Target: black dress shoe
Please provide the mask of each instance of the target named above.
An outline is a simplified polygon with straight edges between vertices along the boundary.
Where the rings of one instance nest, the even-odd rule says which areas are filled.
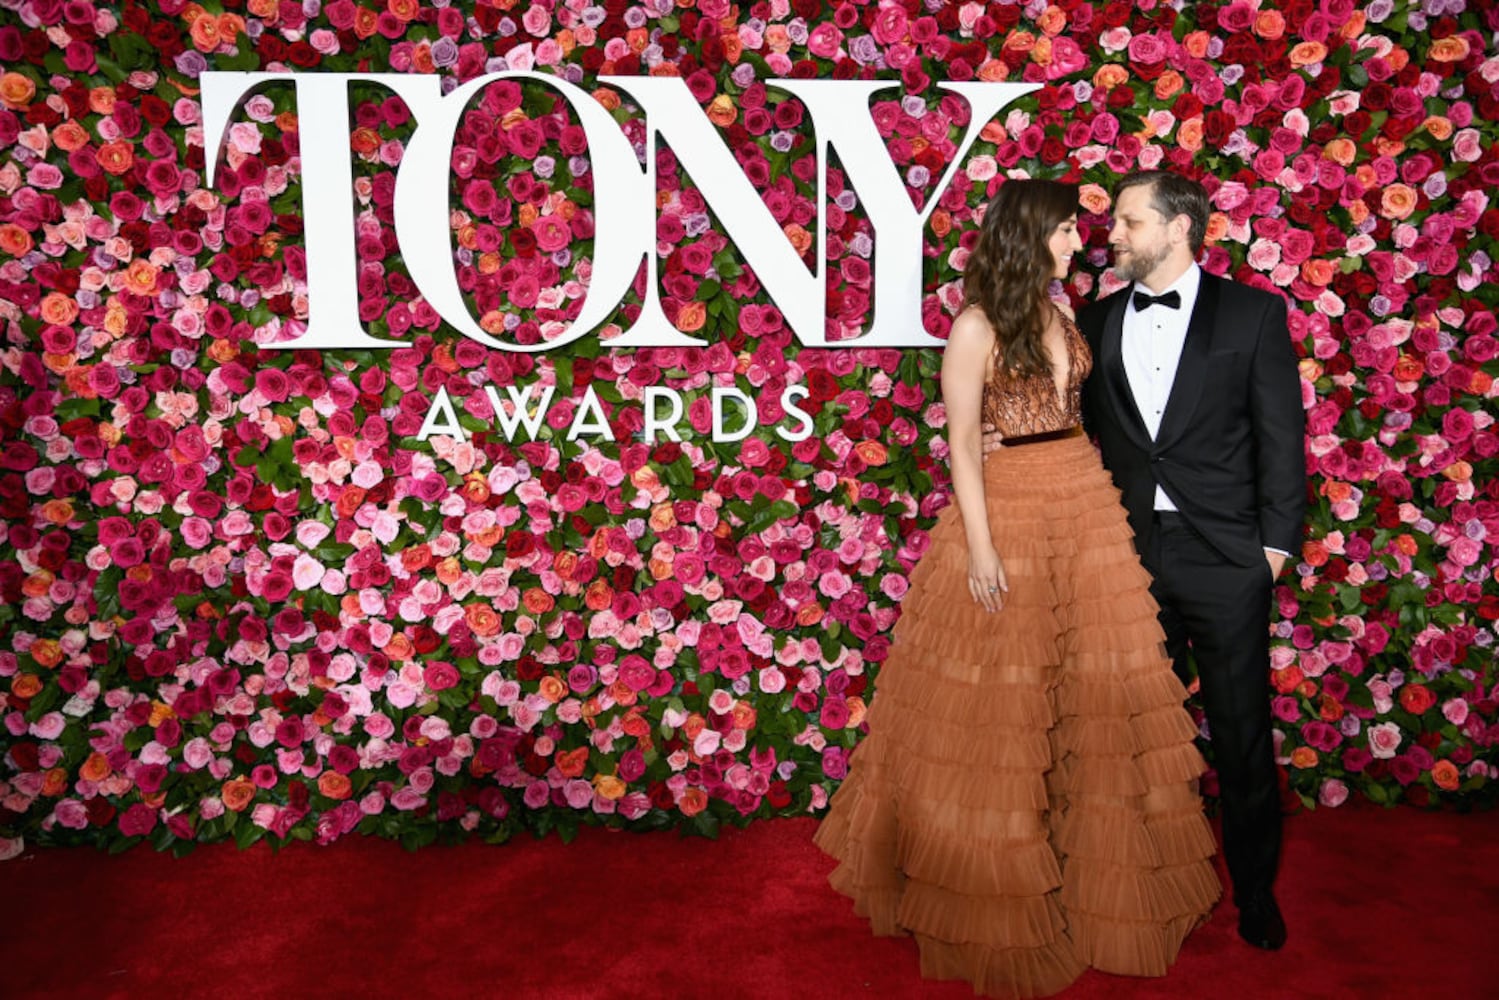
[[[1286,943],[1287,933],[1285,923],[1273,896],[1267,893],[1246,902],[1239,907],[1238,934],[1252,946],[1268,950],[1280,949]]]

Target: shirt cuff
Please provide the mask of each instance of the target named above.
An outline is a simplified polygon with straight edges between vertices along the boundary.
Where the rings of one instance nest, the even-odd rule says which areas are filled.
[[[1290,553],[1282,549],[1266,546],[1262,549],[1267,553],[1274,553],[1279,554],[1289,559]]]

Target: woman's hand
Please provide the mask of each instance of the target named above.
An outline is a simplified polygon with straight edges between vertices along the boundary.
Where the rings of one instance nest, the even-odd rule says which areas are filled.
[[[973,599],[991,613],[1003,608],[1003,595],[1009,591],[1003,563],[991,544],[977,547],[970,547],[968,582]]]

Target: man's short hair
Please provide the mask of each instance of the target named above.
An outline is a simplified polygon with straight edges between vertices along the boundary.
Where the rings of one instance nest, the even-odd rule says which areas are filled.
[[[1132,187],[1147,186],[1151,187],[1151,206],[1168,222],[1180,214],[1189,217],[1189,242],[1194,255],[1201,250],[1205,239],[1210,210],[1210,205],[1206,191],[1198,182],[1179,174],[1163,170],[1143,170],[1130,173],[1118,182],[1114,195],[1116,203],[1124,191]]]

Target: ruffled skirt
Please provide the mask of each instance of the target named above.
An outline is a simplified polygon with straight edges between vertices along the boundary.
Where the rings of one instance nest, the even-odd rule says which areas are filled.
[[[987,516],[1010,585],[1004,608],[989,615],[968,592],[966,536],[956,502],[942,512],[916,569],[868,715],[869,728],[814,840],[839,862],[830,879],[880,935],[913,934],[919,944],[923,977],[967,980],[982,994],[1001,997],[1047,996],[1063,989],[1088,967],[1119,974],[1156,977],[1165,974],[1189,931],[1204,921],[1222,891],[1211,861],[1216,846],[1195,786],[1203,766],[1183,690],[1165,655],[1157,613],[1118,495],[1087,438],[1073,437],[998,449],[984,466]]]

